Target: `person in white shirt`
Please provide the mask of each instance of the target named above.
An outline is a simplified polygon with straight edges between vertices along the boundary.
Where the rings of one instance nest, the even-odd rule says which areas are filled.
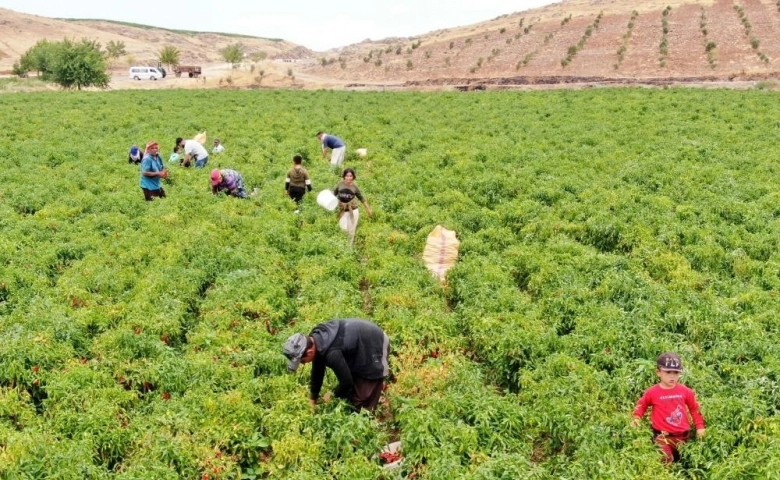
[[[185,140],[180,137],[176,138],[176,144],[182,146],[184,150],[184,156],[181,161],[181,164],[186,167],[191,166],[193,159],[196,168],[202,168],[207,164],[209,152],[197,141],[193,139]]]
[[[218,138],[215,138],[214,143],[214,145],[212,151],[214,154],[223,152],[225,148],[223,146]]]

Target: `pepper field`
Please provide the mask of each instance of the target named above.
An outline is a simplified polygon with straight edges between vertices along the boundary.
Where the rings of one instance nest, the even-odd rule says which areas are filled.
[[[780,477],[780,253],[780,196],[777,140],[780,136],[780,95],[767,90],[623,89],[530,92],[138,91],[2,94],[0,102],[0,478],[15,479],[553,479],[735,479]],[[340,401],[322,404],[312,412],[307,401],[309,366],[287,375],[280,347],[286,337],[332,317],[372,318],[389,333],[394,351],[386,404],[375,414],[351,414]],[[696,390],[707,425],[707,437],[685,444],[680,463],[665,468],[651,442],[647,420],[639,430],[629,426],[633,404],[655,380],[655,356],[670,349],[681,354],[686,370],[681,381]],[[354,249],[329,213],[314,202],[317,191],[335,186],[338,175],[320,155],[317,130],[337,134],[348,143],[347,159],[375,214],[362,216]],[[172,176],[164,184],[169,198],[145,203],[138,184],[139,168],[126,162],[127,149],[157,139]],[[427,234],[438,224],[456,231],[461,242],[459,260],[441,287],[421,261]],[[204,129],[224,142],[226,152],[211,156],[206,170],[184,169],[167,161],[175,139]],[[259,194],[250,200],[211,196],[208,169],[234,167]],[[302,155],[315,185],[298,216],[282,188],[295,153]],[[395,471],[381,468],[380,447],[401,439],[404,460]],[[353,151],[368,148],[365,159]]]

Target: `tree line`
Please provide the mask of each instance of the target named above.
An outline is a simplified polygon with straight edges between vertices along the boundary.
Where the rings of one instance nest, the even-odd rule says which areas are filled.
[[[104,52],[101,48],[101,44],[94,40],[83,39],[78,41],[65,38],[57,43],[44,39],[40,40],[22,55],[18,61],[13,64],[12,73],[20,77],[25,77],[31,72],[36,72],[39,78],[46,81],[51,81],[67,89],[80,89],[92,86],[103,88],[107,87],[110,80],[108,73],[109,62],[127,54],[124,42],[111,40],[106,45]],[[223,59],[234,67],[245,58],[245,48],[240,42],[226,46],[220,50]],[[168,45],[161,48],[158,52],[158,61],[172,68],[180,64],[181,51],[176,47]],[[249,56],[255,62],[267,58],[266,52],[255,52]]]
[[[107,87],[110,79],[107,73],[107,60],[101,50],[101,46],[98,42],[84,39],[78,42],[66,38],[59,42],[52,42],[46,39],[41,40],[23,54],[18,62],[14,63],[12,72],[19,76],[26,76],[30,71],[35,71],[41,79],[54,82],[68,89],[73,88],[80,89],[91,86],[103,88]]]

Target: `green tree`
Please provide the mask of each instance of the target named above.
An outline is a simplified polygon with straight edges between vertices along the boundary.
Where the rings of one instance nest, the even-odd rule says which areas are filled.
[[[158,61],[164,64],[167,64],[172,71],[180,62],[180,52],[178,48],[170,45],[166,45],[161,48],[158,52]]]
[[[264,60],[268,57],[267,53],[263,51],[258,51],[260,52],[255,52],[249,55],[250,60],[254,62],[258,62]]]
[[[19,75],[25,75],[29,72],[34,71],[43,79],[48,79],[52,76],[58,46],[58,42],[51,42],[44,39],[39,41],[22,55],[18,63],[14,63],[14,74]]]
[[[106,45],[105,49],[107,57],[111,60],[116,60],[121,56],[126,54],[126,47],[124,41],[116,41],[110,40]]]
[[[24,70],[21,66],[19,61],[13,63],[12,70],[12,74],[17,76],[20,77],[26,77],[28,73],[28,71]]]
[[[220,51],[225,61],[231,64],[231,67],[234,67],[236,63],[241,62],[244,56],[244,46],[240,43],[235,43],[227,46]]]
[[[66,89],[76,88],[80,91],[83,87],[94,86],[104,88],[108,85],[110,78],[106,72],[107,68],[106,61],[102,53],[100,44],[95,41],[83,39],[78,43],[67,38],[57,44],[52,80]]]

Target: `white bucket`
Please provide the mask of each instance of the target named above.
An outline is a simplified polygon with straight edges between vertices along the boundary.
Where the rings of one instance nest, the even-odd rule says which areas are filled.
[[[397,441],[391,443],[387,445],[382,449],[382,453],[396,453],[400,454],[402,449],[402,441]],[[403,461],[403,458],[390,463],[385,464],[383,468],[390,470],[396,469],[400,467]]]
[[[338,206],[339,201],[330,190],[322,190],[317,197],[317,203],[326,209],[330,211],[334,211]]]

